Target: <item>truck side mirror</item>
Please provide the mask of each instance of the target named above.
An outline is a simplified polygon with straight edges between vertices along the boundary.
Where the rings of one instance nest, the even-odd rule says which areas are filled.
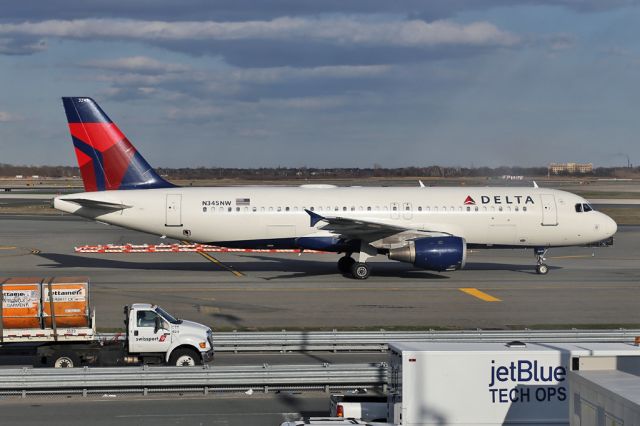
[[[161,329],[163,328],[163,324],[162,319],[158,316],[156,316],[155,320],[155,324],[154,333],[156,333]]]

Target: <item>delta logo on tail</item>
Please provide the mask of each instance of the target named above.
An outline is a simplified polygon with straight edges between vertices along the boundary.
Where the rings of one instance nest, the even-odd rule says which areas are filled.
[[[475,200],[470,196],[467,196],[464,202],[465,205],[474,205],[476,204]]]
[[[174,186],[160,177],[137,151],[125,136],[93,99],[81,97],[63,97],[63,103],[82,178],[86,191],[99,191],[125,189],[160,188],[165,188]]]

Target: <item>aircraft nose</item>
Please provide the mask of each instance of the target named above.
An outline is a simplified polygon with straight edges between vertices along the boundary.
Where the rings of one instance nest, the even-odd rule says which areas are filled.
[[[603,220],[601,225],[601,229],[603,233],[604,233],[606,238],[613,236],[617,231],[617,224],[613,219],[608,216],[603,214]]]
[[[618,226],[617,228],[617,223],[612,219],[609,216],[608,218],[609,222],[608,226],[610,230],[610,234],[608,235],[612,236],[617,232]]]

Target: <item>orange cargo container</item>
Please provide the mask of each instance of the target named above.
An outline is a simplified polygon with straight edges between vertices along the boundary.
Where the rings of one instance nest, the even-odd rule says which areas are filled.
[[[40,315],[41,313],[41,295],[40,291],[42,278],[13,278],[0,281],[2,284],[2,323],[4,328],[41,328],[41,323]]]
[[[0,280],[2,291],[2,324],[4,329],[47,328],[52,328],[51,303],[50,292],[53,297],[53,311],[57,328],[90,327],[89,292],[88,277],[59,277],[54,279],[36,278],[15,278]]]
[[[88,279],[83,277],[60,277],[54,279],[51,283],[51,292],[53,296],[53,306],[56,324],[57,327],[90,327],[89,292]],[[51,308],[49,286],[48,281],[42,284],[42,302],[44,323],[47,328],[52,327],[51,314]]]

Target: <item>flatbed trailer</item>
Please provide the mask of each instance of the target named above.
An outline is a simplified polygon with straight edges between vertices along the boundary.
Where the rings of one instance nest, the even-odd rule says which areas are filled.
[[[36,278],[15,278],[0,280],[0,297],[2,304],[0,311],[0,352],[21,349],[27,351],[30,347],[34,353],[36,366],[46,366],[59,368],[83,365],[118,366],[130,364],[165,364],[181,366],[192,366],[213,360],[214,347],[212,330],[208,326],[175,318],[158,306],[146,303],[135,303],[124,307],[124,319],[126,331],[123,339],[103,339],[96,332],[95,311],[89,307],[89,280],[85,277],[61,277],[44,279]]]

